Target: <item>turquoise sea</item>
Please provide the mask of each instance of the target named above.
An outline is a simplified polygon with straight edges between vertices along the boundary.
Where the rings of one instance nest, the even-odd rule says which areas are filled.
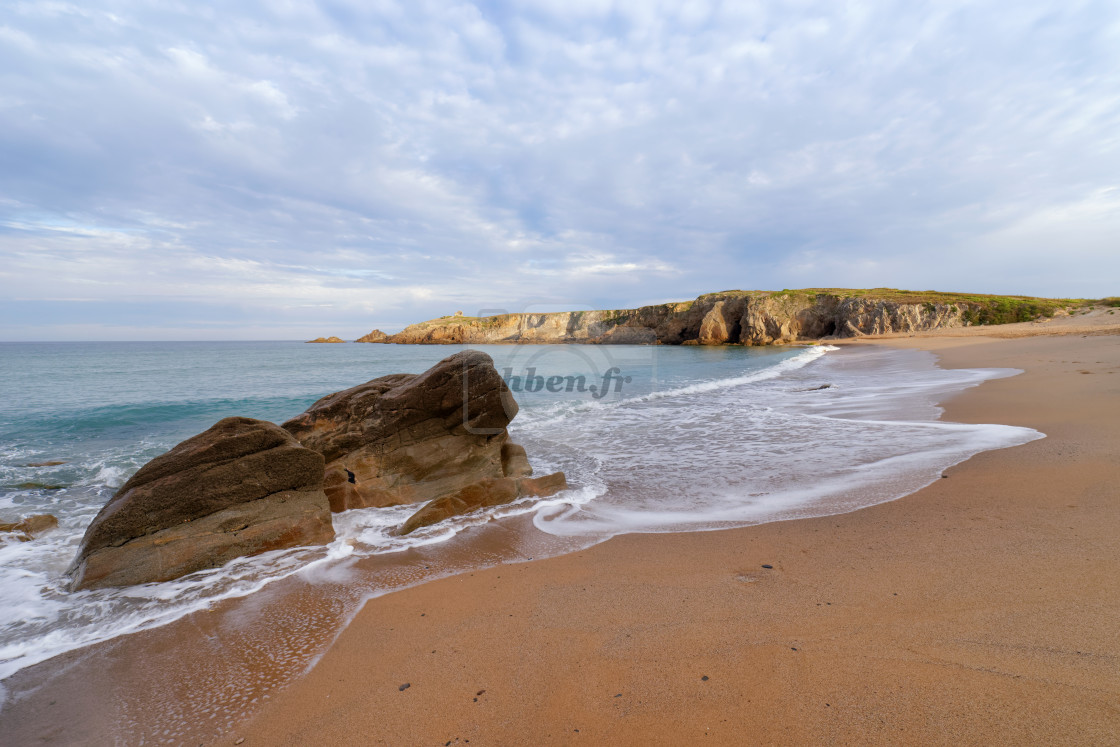
[[[941,370],[930,353],[872,348],[789,347],[777,348],[629,346],[481,346],[516,384],[520,412],[510,429],[539,473],[564,469],[572,489],[543,501],[526,500],[397,538],[390,534],[417,506],[354,511],[334,517],[339,538],[328,547],[274,552],[172,582],[127,589],[67,593],[64,575],[87,524],[118,487],[146,461],[226,416],[239,415],[282,422],[329,393],[390,373],[419,372],[458,350],[459,346],[312,345],[296,342],[138,342],[130,343],[0,343],[0,523],[43,512],[59,517],[60,528],[28,543],[0,538],[0,680],[57,654],[175,620],[225,599],[249,597],[280,579],[327,573],[363,558],[391,558],[410,549],[468,545],[481,528],[514,523],[536,534],[531,544],[541,554],[571,551],[622,533],[708,530],[848,511],[906,495],[936,479],[945,468],[983,450],[1016,445],[1042,436],[1033,430],[999,425],[965,425],[941,422],[938,400],[988,379],[1016,373],[1008,370]],[[584,378],[587,389],[525,385],[539,378]],[[347,605],[389,588],[384,580],[368,580]],[[482,565],[511,560],[489,556],[472,561]],[[47,461],[65,462],[56,466],[28,466]]]

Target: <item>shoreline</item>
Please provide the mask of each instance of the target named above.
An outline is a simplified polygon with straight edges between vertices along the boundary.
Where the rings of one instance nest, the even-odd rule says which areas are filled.
[[[902,734],[851,725],[851,711],[881,705],[842,691],[844,663],[859,667],[869,681],[908,682],[922,666],[912,644],[902,649],[908,667],[883,673],[854,653],[845,637],[871,623],[877,632],[859,638],[868,647],[898,647],[898,625],[921,617],[908,591],[930,582],[924,570],[890,552],[892,536],[905,547],[928,545],[929,496],[948,492],[950,504],[969,517],[947,512],[944,543],[993,527],[953,490],[964,480],[942,480],[906,497],[850,513],[708,532],[620,536],[575,554],[444,577],[367,601],[306,675],[271,695],[254,691],[227,705],[249,717],[243,725],[208,743],[280,744],[330,740],[351,743],[522,742],[567,743],[581,736],[596,742],[679,742],[705,735],[720,743],[838,739],[915,738],[912,712]],[[173,714],[176,682],[162,682],[150,696],[161,711],[138,702],[110,716],[83,689],[118,689],[134,698],[143,677],[135,668],[183,667],[198,685],[198,670],[183,654],[184,647],[242,633],[230,626],[264,621],[241,613],[281,601],[314,622],[327,595],[283,584],[250,602],[226,604],[171,625],[58,657],[53,667],[73,670],[31,697],[18,714],[0,714],[23,742],[46,737],[64,743],[110,738],[123,713],[133,723]],[[1023,367],[1008,360],[1054,355],[1058,348],[1108,346],[1090,366],[1116,372],[1120,338],[1046,338],[1041,342],[918,338],[840,342],[926,348],[940,355],[944,367]],[[1008,408],[1000,386],[1024,376],[987,382],[952,399],[943,418],[973,423],[956,409],[988,422],[1026,425],[1055,436],[1029,419],[1046,406]],[[241,654],[227,642],[213,651],[233,658],[228,671],[285,668],[250,646]],[[831,725],[795,712],[813,690],[825,696]],[[1072,431],[1119,414],[1098,396],[1097,406],[1078,415]],[[966,478],[980,460],[1033,446],[1029,445],[977,455],[946,472]],[[1067,371],[1042,388],[1059,391],[1091,380]],[[1119,727],[1115,707],[1103,722],[1096,712],[1079,715],[1085,723]],[[897,578],[907,581],[876,602],[872,591]],[[1091,522],[1093,530],[1119,529],[1113,515]],[[1120,646],[1097,646],[1112,663],[1120,662]],[[1120,686],[1114,674],[1102,690],[1115,702]],[[945,356],[984,359],[961,366],[945,364]],[[1120,570],[1115,551],[1105,559],[1105,575]],[[54,698],[72,723],[57,726]],[[1049,349],[1041,353],[1006,349],[1026,344]],[[999,460],[978,470],[1007,473]],[[896,708],[880,714],[886,724],[899,717]],[[812,730],[790,731],[803,716]],[[1104,450],[1118,443],[1113,425]],[[701,732],[694,721],[701,716],[710,723]],[[941,603],[944,596],[927,592],[926,599]],[[692,678],[689,671],[699,664],[706,670]],[[921,741],[937,741],[934,728]],[[974,576],[978,566],[956,572]]]
[[[1113,628],[1120,615],[1120,554],[1114,539],[1120,526],[1114,492],[1120,470],[1113,462],[1118,439],[1120,338],[1066,336],[1010,340],[936,338],[894,339],[879,344],[921,347],[939,355],[942,367],[1016,367],[1026,373],[969,390],[942,404],[948,421],[1009,423],[1040,429],[1048,437],[1019,447],[982,453],[946,471],[948,477],[901,499],[839,515],[714,532],[622,536],[575,554],[444,579],[369,601],[308,675],[279,694],[230,736],[252,744],[296,744],[310,739],[353,743],[620,743],[680,743],[706,737],[714,743],[876,742],[979,743],[1003,740],[1108,742],[1120,729],[1120,644]]]

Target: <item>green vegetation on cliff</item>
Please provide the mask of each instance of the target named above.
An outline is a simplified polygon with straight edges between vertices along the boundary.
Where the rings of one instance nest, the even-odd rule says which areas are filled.
[[[1041,318],[1050,318],[1060,310],[1070,310],[1094,304],[1093,300],[1069,298],[1065,299],[933,291],[916,291],[887,288],[861,289],[827,288],[810,288],[804,289],[773,291],[748,291],[736,290],[702,295],[701,299],[722,296],[750,296],[756,298],[772,298],[785,297],[810,300],[822,296],[832,296],[842,299],[853,298],[902,304],[922,304],[930,308],[939,305],[964,307],[963,318],[970,325],[991,325],[1031,321]],[[1104,305],[1120,305],[1120,299],[1110,298],[1094,302]]]

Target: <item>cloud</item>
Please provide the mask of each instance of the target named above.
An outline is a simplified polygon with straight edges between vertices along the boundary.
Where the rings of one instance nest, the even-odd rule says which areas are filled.
[[[183,335],[181,309],[201,309],[190,336],[237,336],[224,320],[236,319],[247,335],[362,334],[373,326],[390,328],[460,308],[516,308],[527,303],[611,307],[732,287],[891,286],[1086,296],[1116,294],[1120,255],[1115,249],[1120,142],[1120,11],[1107,2],[1049,3],[733,3],[566,0],[562,2],[241,2],[218,7],[95,0],[84,4],[16,2],[0,30],[0,291],[29,310],[65,298],[48,324],[22,313],[0,325],[8,340],[66,335]],[[146,309],[143,326],[114,311],[121,303]]]

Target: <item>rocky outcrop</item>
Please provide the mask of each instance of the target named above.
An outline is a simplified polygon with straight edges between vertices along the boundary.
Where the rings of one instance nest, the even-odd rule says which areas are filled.
[[[488,478],[467,486],[451,494],[431,501],[410,517],[398,531],[398,535],[406,535],[422,527],[429,526],[452,517],[466,514],[484,508],[507,504],[526,496],[547,497],[568,488],[563,472],[557,472],[540,478],[514,477]]]
[[[976,303],[891,300],[836,292],[794,291],[780,292],[731,291],[701,296],[694,301],[647,306],[635,309],[529,314],[507,314],[481,318],[450,316],[409,326],[399,333],[387,337],[386,342],[413,344],[569,343],[606,344],[633,344],[768,345],[826,338],[919,331],[966,325],[966,315]]]
[[[377,329],[375,329],[355,341],[355,342],[362,343],[384,343],[389,342],[389,335]]]
[[[319,400],[304,413],[282,425],[306,447],[322,454],[326,461],[325,491],[334,512],[355,508],[393,506],[437,499],[457,492],[470,485],[489,479],[524,476],[529,471],[523,450],[510,443],[506,427],[518,411],[516,403],[489,356],[479,351],[465,351],[445,359],[424,373],[385,376]]]
[[[70,570],[72,589],[121,586],[173,579],[199,570],[219,566],[234,558],[277,549],[330,542],[334,536],[327,500],[322,490],[324,457],[300,445],[292,435],[272,423],[246,418],[225,418],[205,432],[187,440],[143,466],[100,511],[87,530]]]
[[[56,517],[50,514],[39,514],[25,517],[18,522],[10,523],[0,523],[0,534],[9,535],[21,541],[28,541],[58,526],[58,521]]]
[[[310,343],[344,343],[344,340],[336,336],[332,336],[327,338],[321,337],[312,340],[306,342]]]

